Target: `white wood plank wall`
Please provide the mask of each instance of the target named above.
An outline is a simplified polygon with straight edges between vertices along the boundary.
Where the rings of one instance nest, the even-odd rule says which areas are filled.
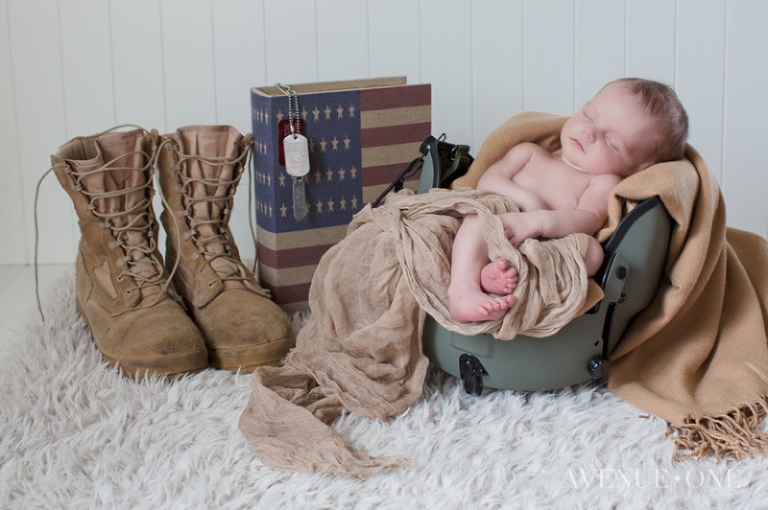
[[[725,192],[729,224],[768,237],[768,165],[765,153],[768,109],[768,3],[764,0],[117,0],[0,0],[0,237],[0,264],[32,263],[34,242],[33,197],[38,179],[50,165],[49,155],[70,138],[95,133],[125,122],[168,132],[186,124],[232,124],[243,132],[250,132],[249,89],[254,86],[399,75],[406,75],[411,83],[433,84],[433,132],[478,148],[487,133],[521,109],[570,114],[609,80],[624,76],[650,77],[673,85],[691,114],[691,143],[701,151]],[[79,235],[72,205],[53,175],[42,184],[40,207],[40,262],[73,262]],[[232,223],[244,256],[253,257],[248,220],[247,181],[243,179]]]

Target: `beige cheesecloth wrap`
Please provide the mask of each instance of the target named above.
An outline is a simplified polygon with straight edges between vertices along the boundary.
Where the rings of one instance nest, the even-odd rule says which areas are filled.
[[[381,419],[399,412],[419,399],[428,362],[421,353],[421,331],[425,310],[447,328],[469,333],[504,331],[507,339],[517,332],[532,336],[556,331],[600,295],[593,282],[584,282],[583,255],[587,239],[579,234],[562,239],[565,246],[524,242],[533,249],[524,258],[492,235],[501,226],[492,215],[514,206],[501,198],[469,191],[439,191],[416,197],[394,196],[381,209],[366,209],[352,221],[348,237],[327,253],[317,268],[310,293],[312,316],[282,367],[259,368],[253,373],[251,396],[239,426],[264,464],[280,469],[366,477],[388,467],[408,465],[402,457],[374,458],[347,446],[328,424],[345,411]],[[768,408],[768,331],[768,247],[761,237],[725,226],[725,208],[717,183],[699,154],[689,146],[684,160],[656,165],[622,181],[615,189],[609,203],[609,220],[596,237],[606,241],[624,214],[645,198],[660,195],[675,223],[665,272],[652,304],[632,321],[613,355],[608,387],[623,399],[668,421],[675,444],[690,454],[741,457],[766,451],[768,440],[758,427]],[[520,303],[500,321],[458,326],[446,315],[445,294],[423,285],[447,288],[450,246],[459,218],[472,211],[481,214],[492,257],[501,256],[521,266],[521,284],[516,291]],[[454,189],[475,186],[482,172],[515,144],[530,140],[553,152],[559,148],[559,131],[567,118],[529,111],[514,117],[487,137],[468,175],[454,183]],[[427,228],[424,224],[435,206],[445,211]],[[552,298],[555,293],[563,297],[561,304]],[[526,316],[529,305],[538,311]]]
[[[425,313],[429,313],[446,327],[469,334],[488,332],[511,339],[518,332],[531,336],[553,334],[585,308],[587,278],[583,258],[589,237],[580,234],[549,242],[528,241],[515,250],[506,239],[498,213],[514,210],[514,205],[502,197],[473,190],[454,191],[438,190],[420,196],[405,191],[391,196],[376,210],[368,206],[354,218],[346,237],[324,255],[315,272],[310,291],[311,318],[298,335],[296,348],[289,353],[283,366],[259,368],[253,374],[251,397],[239,425],[264,464],[279,469],[331,473],[364,478],[383,468],[407,463],[403,458],[375,458],[351,448],[327,424],[345,412],[381,419],[400,413],[419,399],[429,362],[420,348]],[[460,325],[451,320],[447,306],[451,245],[462,216],[475,211],[482,219],[492,258],[503,257],[519,269],[520,283],[515,292],[519,304],[501,320]]]

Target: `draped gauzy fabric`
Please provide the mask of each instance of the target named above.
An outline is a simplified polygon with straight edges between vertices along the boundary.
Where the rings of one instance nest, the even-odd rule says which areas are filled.
[[[369,206],[356,215],[345,238],[324,255],[314,274],[309,296],[312,317],[298,335],[296,348],[288,354],[284,366],[259,368],[253,373],[251,397],[239,425],[264,464],[280,469],[332,473],[363,478],[383,469],[408,463],[403,457],[377,458],[349,447],[328,424],[344,411],[381,420],[400,412],[420,399],[428,362],[421,349],[421,335],[426,312],[448,328],[468,334],[487,332],[510,339],[518,333],[541,336],[554,333],[584,309],[588,282],[584,260],[588,238],[584,233],[546,242],[530,240],[515,250],[506,239],[498,213],[514,210],[514,205],[501,196],[469,190],[459,191],[438,190],[416,196],[404,189],[375,210]],[[503,257],[518,269],[521,281],[515,292],[519,302],[503,319],[461,325],[452,320],[448,311],[447,289],[450,278],[451,243],[464,215],[472,213],[480,215],[492,258]]]

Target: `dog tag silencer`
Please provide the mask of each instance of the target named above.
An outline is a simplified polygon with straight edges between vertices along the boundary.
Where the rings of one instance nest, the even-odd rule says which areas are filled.
[[[288,136],[294,133],[304,135],[306,136],[306,123],[303,118],[293,119],[284,118],[278,122],[278,140],[283,140]],[[284,149],[283,143],[278,143],[278,162],[280,166],[286,167]]]

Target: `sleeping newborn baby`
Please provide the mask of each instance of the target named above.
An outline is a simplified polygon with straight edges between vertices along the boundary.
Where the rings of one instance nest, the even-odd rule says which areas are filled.
[[[516,247],[528,238],[552,239],[575,233],[595,234],[606,222],[608,199],[612,190],[622,179],[657,163],[682,159],[689,129],[687,115],[675,92],[668,86],[651,80],[625,78],[608,83],[564,124],[560,136],[562,152],[555,156],[532,142],[515,145],[497,162],[490,166],[479,181],[477,189],[501,194],[510,198],[517,204],[519,211],[500,215],[507,238]],[[448,289],[449,307],[453,319],[461,323],[500,319],[516,303],[514,292],[518,282],[517,269],[501,258],[491,262],[477,215],[467,215],[457,233],[453,244],[450,285]],[[603,258],[602,246],[591,237],[585,257],[588,275],[592,276],[599,268]]]

